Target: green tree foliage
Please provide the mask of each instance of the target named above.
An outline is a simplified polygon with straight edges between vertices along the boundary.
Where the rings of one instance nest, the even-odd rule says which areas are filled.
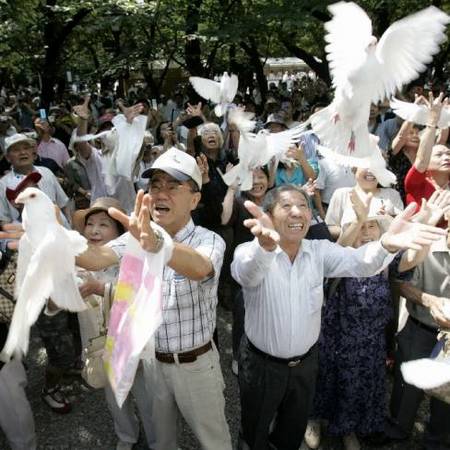
[[[263,71],[265,57],[297,56],[302,59],[328,84],[330,80],[324,49],[324,23],[330,18],[326,6],[332,2],[317,0],[0,0],[0,85],[18,86],[30,80],[41,83],[44,103],[49,104],[66,86],[65,72],[70,71],[83,81],[107,86],[119,80],[119,90],[124,89],[132,73],[141,73],[156,97],[162,92],[169,67],[174,63],[190,74],[210,76],[226,70],[239,74],[241,85],[250,86],[254,83],[253,73],[264,97],[267,83]],[[379,36],[395,20],[428,5],[422,0],[402,0],[395,2],[384,0],[358,0],[359,4],[368,12],[374,22],[374,33]],[[440,54],[433,61],[434,76],[444,79],[450,44],[445,43]],[[450,12],[450,0],[434,0],[433,4]]]

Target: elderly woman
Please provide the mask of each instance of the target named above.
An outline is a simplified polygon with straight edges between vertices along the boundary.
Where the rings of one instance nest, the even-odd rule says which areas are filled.
[[[415,160],[420,144],[420,128],[412,122],[404,121],[397,135],[393,139],[391,148],[388,152],[388,161],[390,169],[393,171],[397,178],[397,189],[401,196],[403,202],[406,203],[406,195],[404,183],[405,177]],[[439,134],[437,137],[436,144],[443,144],[447,141],[449,129],[439,130]],[[425,104],[429,107],[429,102],[422,96],[416,97],[415,104]]]
[[[380,201],[380,213],[388,214],[394,216],[403,210],[403,203],[398,192],[394,189],[389,187],[380,187],[377,177],[383,178],[381,171],[386,171],[386,169],[380,169],[380,172],[362,168],[357,168],[355,171],[356,186],[354,188],[360,197],[366,199],[369,194]],[[351,209],[350,193],[352,192],[353,188],[338,188],[331,197],[325,220],[333,238],[337,239],[341,232],[341,223],[344,211]]]
[[[85,271],[79,274],[83,281],[79,288],[82,296],[91,308],[78,313],[83,348],[88,348],[89,340],[100,336],[104,320],[110,314],[105,309],[105,305],[111,305],[113,286],[117,280],[119,272],[119,266],[115,265],[96,272],[89,272]],[[111,197],[104,197],[96,200],[90,208],[77,211],[73,216],[73,226],[84,235],[91,246],[100,246],[104,245],[120,236],[125,231],[123,225],[109,215],[108,208],[113,207],[124,212],[119,202]],[[139,422],[136,417],[134,403],[130,395],[120,409],[117,405],[111,388],[108,384],[105,388],[105,394],[108,407],[113,419],[115,432],[118,438],[116,449],[121,450],[131,450],[139,437]],[[145,388],[142,377],[142,368],[140,366],[132,389],[140,415],[142,419],[149,448],[152,446],[154,437],[149,427],[150,417],[148,403],[146,403]]]

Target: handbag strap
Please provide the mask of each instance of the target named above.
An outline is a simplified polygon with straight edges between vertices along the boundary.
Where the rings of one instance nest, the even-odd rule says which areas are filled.
[[[14,298],[12,295],[3,288],[0,285],[0,294],[2,295],[9,300],[14,303],[15,303]]]
[[[106,283],[105,286],[103,299],[102,304],[102,312],[103,322],[102,326],[106,332],[108,326],[110,315],[110,311],[112,306],[114,291],[114,287],[113,283]]]

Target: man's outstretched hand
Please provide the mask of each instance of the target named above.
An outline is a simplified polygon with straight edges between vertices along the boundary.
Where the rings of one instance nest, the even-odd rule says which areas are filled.
[[[277,231],[275,231],[273,223],[268,214],[263,212],[256,204],[248,200],[243,204],[254,218],[245,220],[244,224],[258,240],[261,247],[262,247],[267,251],[274,251],[280,242],[280,236]]]
[[[447,234],[446,230],[429,225],[418,223],[412,221],[416,207],[416,203],[411,203],[405,210],[395,217],[386,233],[382,235],[380,241],[384,248],[390,252],[394,253],[400,250],[409,249],[420,251],[423,247],[431,245],[433,241],[440,239],[440,237]]]
[[[150,224],[151,220],[150,211],[150,194],[144,194],[144,190],[139,190],[136,197],[134,210],[130,217],[113,207],[109,208],[108,212],[112,218],[120,222],[132,235],[138,241],[144,250],[153,253],[158,251],[160,247],[160,243],[157,235]]]

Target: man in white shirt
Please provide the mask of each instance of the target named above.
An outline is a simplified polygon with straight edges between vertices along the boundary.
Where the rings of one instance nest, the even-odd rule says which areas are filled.
[[[246,312],[245,323],[246,336],[242,339],[239,366],[239,378],[241,402],[241,430],[245,448],[264,450],[268,449],[297,450],[301,444],[313,398],[317,368],[317,341],[320,331],[323,296],[323,278],[328,277],[366,277],[376,274],[390,263],[398,250],[405,248],[418,249],[443,235],[437,228],[410,222],[414,209],[409,208],[398,216],[380,240],[356,249],[344,248],[325,240],[310,241],[304,239],[310,225],[312,215],[307,194],[296,186],[287,185],[276,188],[266,195],[262,212],[253,202],[246,202],[246,207],[255,218],[243,222],[257,239],[237,247],[231,269],[233,277],[242,286]],[[272,421],[275,426],[270,434],[270,428]]]
[[[11,164],[11,171],[0,179],[0,223],[9,223],[19,219],[19,212],[8,200],[6,196],[6,188],[14,189],[25,177],[33,172],[39,172],[41,176],[37,186],[68,216],[67,204],[69,200],[60,185],[57,179],[50,170],[44,167],[34,166],[36,142],[32,139],[23,134],[16,134],[6,139],[6,158]]]

